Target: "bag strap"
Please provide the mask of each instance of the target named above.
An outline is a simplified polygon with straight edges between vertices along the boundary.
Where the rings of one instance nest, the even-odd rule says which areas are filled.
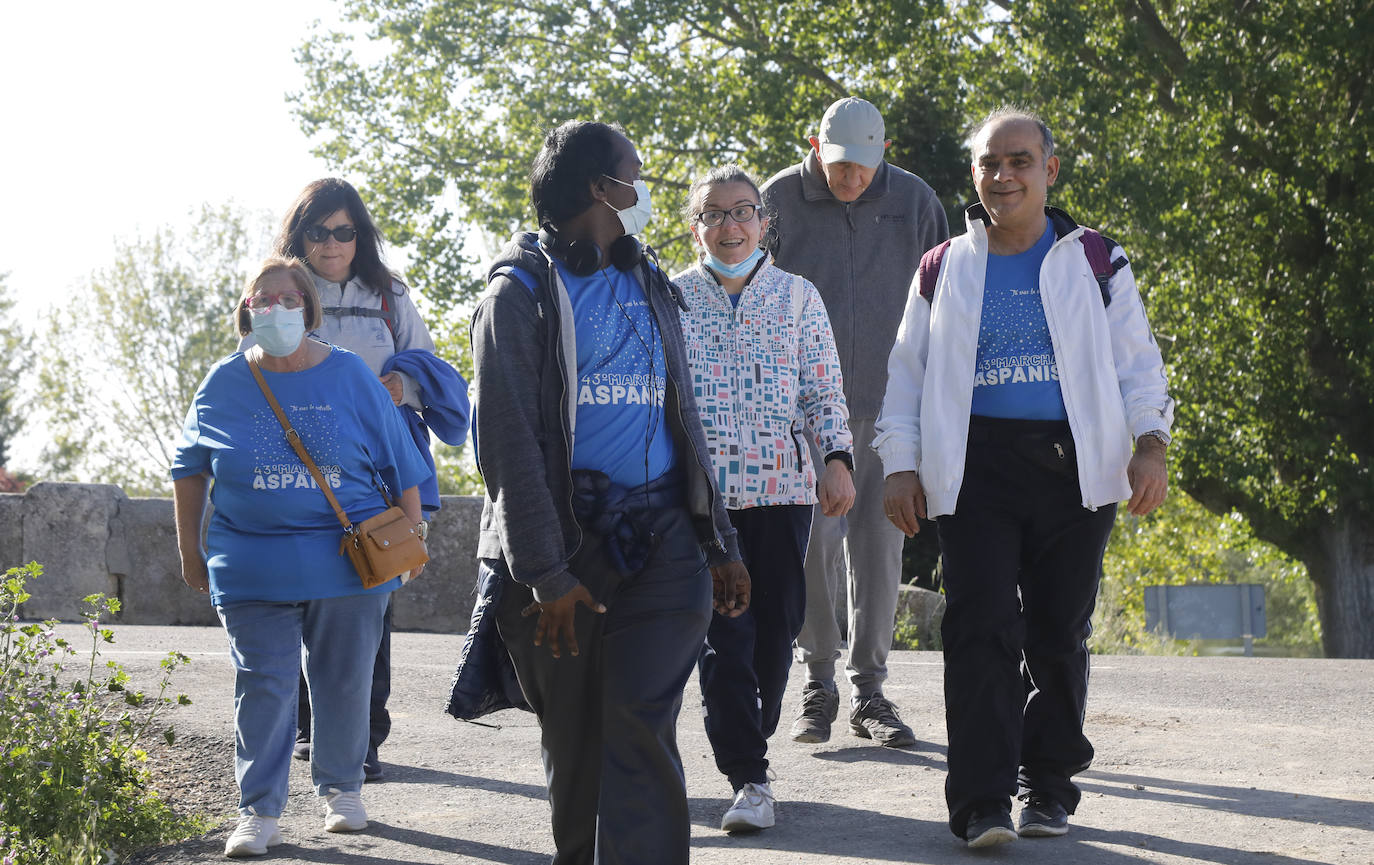
[[[793,277],[791,288],[791,300],[793,324],[795,330],[799,333],[806,299],[802,276],[798,274]]]
[[[933,304],[933,299],[943,259],[951,244],[950,239],[945,241],[929,250],[922,256],[918,269],[918,279],[919,293],[928,303]]]
[[[1111,301],[1109,281],[1126,263],[1124,257],[1117,264],[1111,261],[1106,238],[1093,229],[1085,228],[1079,238],[1094,276],[1097,281],[1104,308],[1109,306]]]
[[[355,528],[340,505],[322,474],[302,443],[297,432],[290,423],[287,417],[265,380],[256,362],[248,361],[252,373],[283,429],[287,440],[307,467],[318,486],[330,503],[346,534],[354,534]]]

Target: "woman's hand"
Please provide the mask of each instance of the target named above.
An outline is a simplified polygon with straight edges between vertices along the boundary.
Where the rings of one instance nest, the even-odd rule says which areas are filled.
[[[381,383],[385,386],[395,405],[401,405],[404,393],[403,388],[403,382],[399,374],[393,371],[379,378]]]
[[[842,459],[831,459],[825,466],[824,472],[819,483],[819,497],[823,514],[830,517],[843,516],[853,507],[856,495],[851,472]]]
[[[199,554],[191,557],[182,556],[182,579],[188,586],[199,593],[206,594],[209,590],[208,569],[204,560]]]
[[[716,612],[730,618],[738,617],[745,612],[751,600],[751,578],[745,565],[741,562],[727,562],[726,564],[710,569],[713,583],[713,606]]]
[[[595,600],[585,585],[579,583],[576,587],[558,599],[548,602],[533,602],[521,611],[522,616],[538,615],[534,638],[534,646],[543,646],[546,640],[554,657],[561,658],[561,642],[566,644],[572,656],[580,654],[575,632],[575,614],[577,605],[581,604],[596,613],[606,613],[606,607]]]
[[[201,536],[209,485],[209,475],[199,474],[177,479],[173,483],[173,493],[176,530],[183,580],[189,587],[202,594],[209,593],[208,571]]]
[[[421,563],[420,565],[408,572],[401,575],[402,585],[406,584],[410,581],[420,576],[426,566],[426,563]]]

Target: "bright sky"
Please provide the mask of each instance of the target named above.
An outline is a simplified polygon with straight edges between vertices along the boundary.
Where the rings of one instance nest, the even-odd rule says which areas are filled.
[[[91,271],[110,265],[115,238],[132,241],[162,226],[183,227],[202,203],[217,205],[232,201],[247,210],[265,210],[274,223],[305,183],[331,172],[309,153],[310,144],[292,117],[284,95],[300,88],[303,78],[292,56],[316,19],[328,21],[338,14],[331,0],[240,0],[234,3],[208,3],[197,0],[125,0],[121,2],[5,0],[0,11],[0,255],[0,269],[22,315],[32,324],[41,309],[80,301],[80,288]],[[12,467],[31,465],[46,436],[31,423],[14,444]]]
[[[196,0],[126,0],[119,2],[17,0],[4,3],[0,16],[0,78],[4,110],[0,154],[0,274],[7,271],[10,290],[30,311],[71,298],[85,275],[110,263],[114,238],[132,240],[164,225],[180,226],[199,205],[233,201],[247,209],[266,209],[275,221],[305,183],[328,172],[293,119],[284,97],[304,80],[291,55],[314,21],[337,15],[330,0],[240,0],[234,3],[207,3]]]

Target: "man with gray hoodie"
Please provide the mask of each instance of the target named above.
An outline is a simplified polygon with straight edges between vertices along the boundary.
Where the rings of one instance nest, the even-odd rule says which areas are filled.
[[[761,190],[764,207],[772,221],[767,240],[779,268],[802,275],[816,285],[827,309],[840,358],[854,444],[855,505],[846,517],[828,517],[815,510],[806,562],[807,620],[797,640],[798,659],[808,665],[808,678],[791,735],[798,742],[825,742],[838,712],[839,698],[834,679],[841,637],[834,610],[841,587],[847,585],[849,658],[846,667],[851,686],[850,728],[854,734],[892,748],[913,745],[916,737],[881,691],[886,675],[901,574],[903,535],[888,521],[883,508],[882,462],[870,448],[884,393],[888,357],[905,307],[908,290],[924,252],[948,238],[948,220],[932,188],[920,178],[883,160],[888,141],[880,112],[868,101],[849,96],[829,106],[804,161],[773,176]]]

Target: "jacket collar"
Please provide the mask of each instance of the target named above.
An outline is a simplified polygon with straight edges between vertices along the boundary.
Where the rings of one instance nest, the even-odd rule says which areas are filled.
[[[840,204],[829,188],[814,148],[808,150],[808,154],[802,164],[801,171],[803,198],[807,201],[815,201],[830,200]],[[888,162],[882,161],[871,183],[854,203],[874,200],[884,197],[889,190],[890,174]]]
[[[1071,216],[1061,209],[1047,205],[1044,209],[1047,218],[1054,231],[1057,240],[1062,239],[1079,230],[1079,226]],[[976,223],[982,223],[978,227],[984,231],[991,220],[982,203],[978,202],[966,208],[965,213],[966,224],[969,230],[973,231]]]

